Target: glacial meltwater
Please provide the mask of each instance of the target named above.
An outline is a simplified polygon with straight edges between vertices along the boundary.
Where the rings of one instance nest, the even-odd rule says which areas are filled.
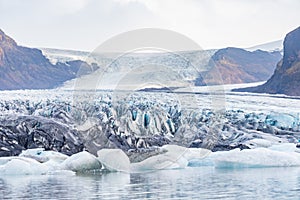
[[[296,167],[283,168],[279,167],[275,168],[254,168],[232,169],[220,169],[212,167],[191,167],[178,170],[163,170],[146,173],[106,173],[99,175],[69,175],[19,176],[0,176],[0,198],[3,199],[281,199],[299,199],[300,185],[300,168]]]

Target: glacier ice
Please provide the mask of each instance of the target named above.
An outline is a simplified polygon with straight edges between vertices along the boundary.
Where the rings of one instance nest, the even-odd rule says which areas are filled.
[[[35,149],[29,149],[22,151],[22,153],[18,156],[22,157],[26,157],[34,159],[42,163],[49,161],[49,160],[54,161],[60,163],[67,159],[69,157],[66,155],[58,152],[52,151],[45,151],[45,149],[43,148],[37,148]]]
[[[238,149],[234,149],[229,151],[223,151],[213,152],[203,159],[194,159],[190,161],[189,166],[195,167],[204,166],[213,166],[217,168],[246,168],[269,167],[287,167],[300,166],[300,154],[298,149],[295,144],[285,143],[283,144],[275,144],[267,147],[258,147],[254,149],[246,149],[242,150]]]
[[[289,114],[283,114],[273,113],[275,114],[271,114],[267,115],[265,120],[266,124],[267,124],[281,128],[288,128],[293,129],[291,128],[299,129],[300,124],[299,117],[299,116],[296,117]]]
[[[270,147],[275,143],[271,141],[266,139],[256,139],[258,138],[250,140],[249,140],[245,142],[246,145],[253,149],[254,148],[262,147],[266,148]]]
[[[0,158],[0,175],[42,175],[46,174],[49,170],[48,166],[37,161],[31,158],[13,157],[2,157],[4,158]]]
[[[52,151],[47,152],[42,149],[33,149],[23,152],[20,156],[4,157],[0,157],[0,175],[71,175],[75,173],[87,173],[91,172],[96,173],[104,171],[116,172],[137,173],[145,172],[155,170],[178,169],[183,169],[187,167],[197,167],[208,166],[218,168],[250,168],[273,167],[289,167],[300,166],[300,151],[296,144],[286,143],[281,144],[276,144],[266,147],[258,147],[251,149],[247,149],[241,150],[237,148],[229,151],[223,151],[211,152],[210,150],[198,148],[190,148],[174,145],[165,145],[159,148],[158,154],[149,156],[143,160],[136,162],[130,162],[129,157],[120,149],[103,149],[98,151],[98,158],[85,151],[66,157],[58,155],[53,156]]]
[[[99,149],[108,148],[119,148],[125,151],[162,146],[168,144],[174,144],[188,147],[207,148],[213,151],[228,150],[236,148],[254,148],[247,141],[255,139],[276,140],[282,142],[298,142],[299,122],[299,113],[297,113],[297,99],[289,99],[266,96],[251,96],[252,101],[245,102],[245,97],[231,94],[225,111],[217,111],[211,108],[209,95],[185,93],[181,94],[163,93],[135,92],[131,94],[126,94],[124,99],[121,94],[107,91],[80,91],[76,92],[60,90],[46,91],[12,91],[1,92],[0,105],[1,114],[0,118],[1,124],[0,129],[1,141],[0,156],[12,156],[19,155],[23,149],[40,148],[57,151],[69,155],[80,152],[84,149],[96,156]],[[279,101],[284,108],[277,106],[278,114],[272,111]],[[236,109],[235,105],[248,105],[250,108]],[[223,98],[222,94],[216,94],[216,98]],[[201,104],[194,105],[197,98]],[[261,106],[268,104],[272,107]]]
[[[187,148],[185,147],[174,145],[166,145],[160,148],[164,153],[150,157],[140,162],[134,163],[131,164],[131,171],[133,172],[137,172],[151,170],[172,169],[182,169],[187,167],[190,160],[195,159],[201,159],[207,156],[210,152],[210,150],[204,149]]]
[[[188,152],[187,148],[182,147],[173,145],[162,146],[162,150],[166,150],[166,152],[161,154],[150,157],[140,162],[134,163],[131,164],[131,171],[136,172],[149,170],[153,170],[170,169],[184,168],[188,165],[188,161],[184,156],[187,150]]]
[[[188,166],[206,165],[215,166],[215,162],[218,157],[219,167],[226,162],[236,163],[246,166],[296,166],[298,148],[294,145],[299,139],[299,99],[294,98],[246,94],[246,97],[230,93],[230,98],[226,99],[226,110],[216,110],[211,107],[211,101],[206,93],[193,94],[187,93],[168,93],[134,92],[121,99],[118,93],[103,91],[89,91],[79,92],[59,90],[49,91],[0,91],[0,123],[0,157],[21,155],[15,160],[0,159],[1,171],[6,170],[7,164],[13,166],[17,163],[25,162],[24,166],[36,166],[38,171],[69,170],[79,171],[82,163],[86,162],[92,165],[95,158],[89,155],[76,158],[76,154],[85,150],[97,157],[98,150],[102,151],[98,159],[108,170],[123,171],[138,171],[169,168],[184,168]],[[162,152],[150,154],[146,159],[131,162],[132,158],[129,152],[153,152],[154,149]],[[242,160],[239,156],[251,156],[256,153],[261,154],[249,161]],[[21,157],[25,159],[30,158],[39,162],[21,161]],[[279,159],[278,163],[269,159],[271,155]],[[198,98],[200,103],[195,106],[193,98]],[[204,147],[209,155],[203,157]],[[215,93],[216,99],[225,97]],[[236,160],[231,160],[225,156],[236,157]],[[43,167],[48,170],[39,170]],[[108,149],[120,149],[118,150],[104,150]],[[232,149],[243,149],[242,151]],[[74,153],[75,157],[70,158]]]
[[[102,149],[97,152],[98,158],[99,161],[101,162],[105,169],[109,170],[110,171],[114,171],[129,172],[130,170],[130,161],[127,155],[120,149]]]
[[[67,170],[70,170],[76,172],[82,172],[82,173],[95,170],[101,170],[102,166],[99,160],[93,155],[85,151],[84,151],[76,154],[74,154],[62,162],[60,168]]]
[[[214,163],[215,167],[224,168],[232,168],[255,167],[285,167],[300,166],[300,154],[295,152],[285,152],[277,151],[266,148],[256,148],[258,149],[245,150],[241,150],[237,149],[225,152],[220,152],[216,155],[214,159]]]
[[[283,144],[275,144],[269,147],[268,149],[275,150],[273,151],[289,152],[296,152],[300,153],[300,148],[297,148],[295,144],[291,143],[285,143]]]

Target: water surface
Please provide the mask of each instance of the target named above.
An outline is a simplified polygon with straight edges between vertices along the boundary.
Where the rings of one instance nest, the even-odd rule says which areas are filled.
[[[0,176],[0,198],[3,199],[300,199],[300,168],[284,168],[230,169],[216,169],[212,167],[200,167],[198,168],[190,168],[178,170],[163,170],[154,172],[129,174],[119,173],[110,173],[99,175],[78,175],[74,176],[66,175],[24,176]]]

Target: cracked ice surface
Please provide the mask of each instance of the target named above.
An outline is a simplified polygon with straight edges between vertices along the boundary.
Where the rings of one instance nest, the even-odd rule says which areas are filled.
[[[175,144],[187,147],[199,147],[217,151],[238,148],[252,148],[253,144],[248,142],[254,139],[261,139],[276,143],[296,143],[299,139],[299,117],[300,109],[299,98],[280,95],[262,95],[242,93],[234,93],[226,91],[203,88],[194,88],[195,93],[181,91],[157,92],[71,91],[59,89],[53,90],[2,91],[0,98],[1,123],[0,130],[1,156],[7,156],[18,155],[23,150],[29,148],[44,148],[48,150],[54,150],[69,155],[86,150],[96,155],[98,150],[105,148],[120,148],[133,158],[138,160],[143,159],[134,154],[150,150],[153,155],[157,154],[157,147],[169,144]]]

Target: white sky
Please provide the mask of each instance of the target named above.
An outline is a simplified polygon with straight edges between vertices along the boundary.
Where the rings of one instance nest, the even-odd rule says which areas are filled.
[[[22,45],[33,47],[47,47],[68,49],[87,50],[91,51],[111,37],[126,31],[141,28],[160,28],[169,29],[183,34],[196,42],[205,49],[233,46],[238,47],[248,47],[272,41],[283,39],[286,33],[300,26],[300,0],[295,0],[0,0],[0,28]]]

